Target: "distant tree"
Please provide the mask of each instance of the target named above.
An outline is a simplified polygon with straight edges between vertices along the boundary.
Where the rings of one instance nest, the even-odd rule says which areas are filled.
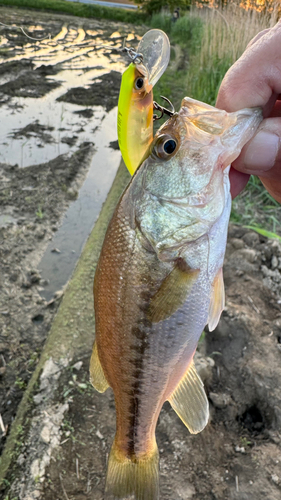
[[[191,3],[192,5],[192,0],[134,0],[135,3],[142,7],[142,9],[146,11],[148,14],[152,14],[158,12],[159,12],[163,9],[167,9],[168,10],[172,13],[177,8],[186,10],[186,9],[190,8]]]

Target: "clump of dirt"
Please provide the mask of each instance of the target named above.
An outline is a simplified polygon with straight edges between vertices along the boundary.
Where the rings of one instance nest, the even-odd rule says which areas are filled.
[[[88,88],[80,87],[72,88],[65,94],[58,98],[58,101],[64,101],[81,105],[98,105],[104,101],[104,97],[106,94],[106,110],[107,112],[117,105],[121,80],[121,73],[112,70],[111,72],[103,75],[93,80],[94,83],[88,86]]]
[[[54,130],[54,127],[49,126],[45,126],[41,124],[40,124],[38,120],[37,120],[33,123],[31,123],[26,126],[11,133],[11,137],[15,139],[21,137],[29,138],[33,136],[34,136],[38,137],[41,141],[45,143],[49,143],[53,142],[52,134],[47,133]]]
[[[34,97],[36,98],[44,96],[46,93],[60,86],[62,83],[55,81],[43,80],[41,72],[32,71],[28,71],[23,75],[21,75],[17,78],[11,82],[5,83],[0,86],[0,93],[5,94],[10,96],[25,97]],[[28,85],[25,84],[28,80]]]

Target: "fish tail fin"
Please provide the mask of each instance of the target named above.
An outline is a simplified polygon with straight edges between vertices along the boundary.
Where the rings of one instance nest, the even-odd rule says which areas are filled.
[[[132,459],[126,457],[118,448],[115,441],[114,442],[109,457],[105,493],[105,500],[159,500],[159,456],[157,446],[155,442],[155,449],[148,455],[138,459],[135,455]]]

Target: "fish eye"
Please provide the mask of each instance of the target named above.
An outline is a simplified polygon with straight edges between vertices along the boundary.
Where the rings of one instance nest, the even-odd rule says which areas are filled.
[[[144,84],[144,79],[141,77],[137,77],[135,81],[134,86],[136,90],[141,90],[143,88]]]
[[[171,156],[176,152],[177,148],[178,145],[176,140],[172,137],[165,135],[164,136],[160,136],[158,140],[155,145],[155,149],[156,155],[160,158],[166,159],[170,156]]]
[[[169,155],[171,155],[174,151],[175,150],[177,145],[175,140],[171,139],[170,139],[166,141],[163,146],[164,151]]]

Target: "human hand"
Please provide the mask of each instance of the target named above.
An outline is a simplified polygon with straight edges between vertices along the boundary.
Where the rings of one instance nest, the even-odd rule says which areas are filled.
[[[233,163],[230,171],[231,193],[233,198],[238,195],[248,182],[249,176],[253,174],[258,176],[270,194],[281,203],[281,20],[272,28],[261,32],[250,42],[243,54],[229,70],[223,80],[218,95],[216,106],[229,112],[237,111],[243,108],[260,106],[263,110],[263,119],[255,135],[244,147],[240,155]]]

